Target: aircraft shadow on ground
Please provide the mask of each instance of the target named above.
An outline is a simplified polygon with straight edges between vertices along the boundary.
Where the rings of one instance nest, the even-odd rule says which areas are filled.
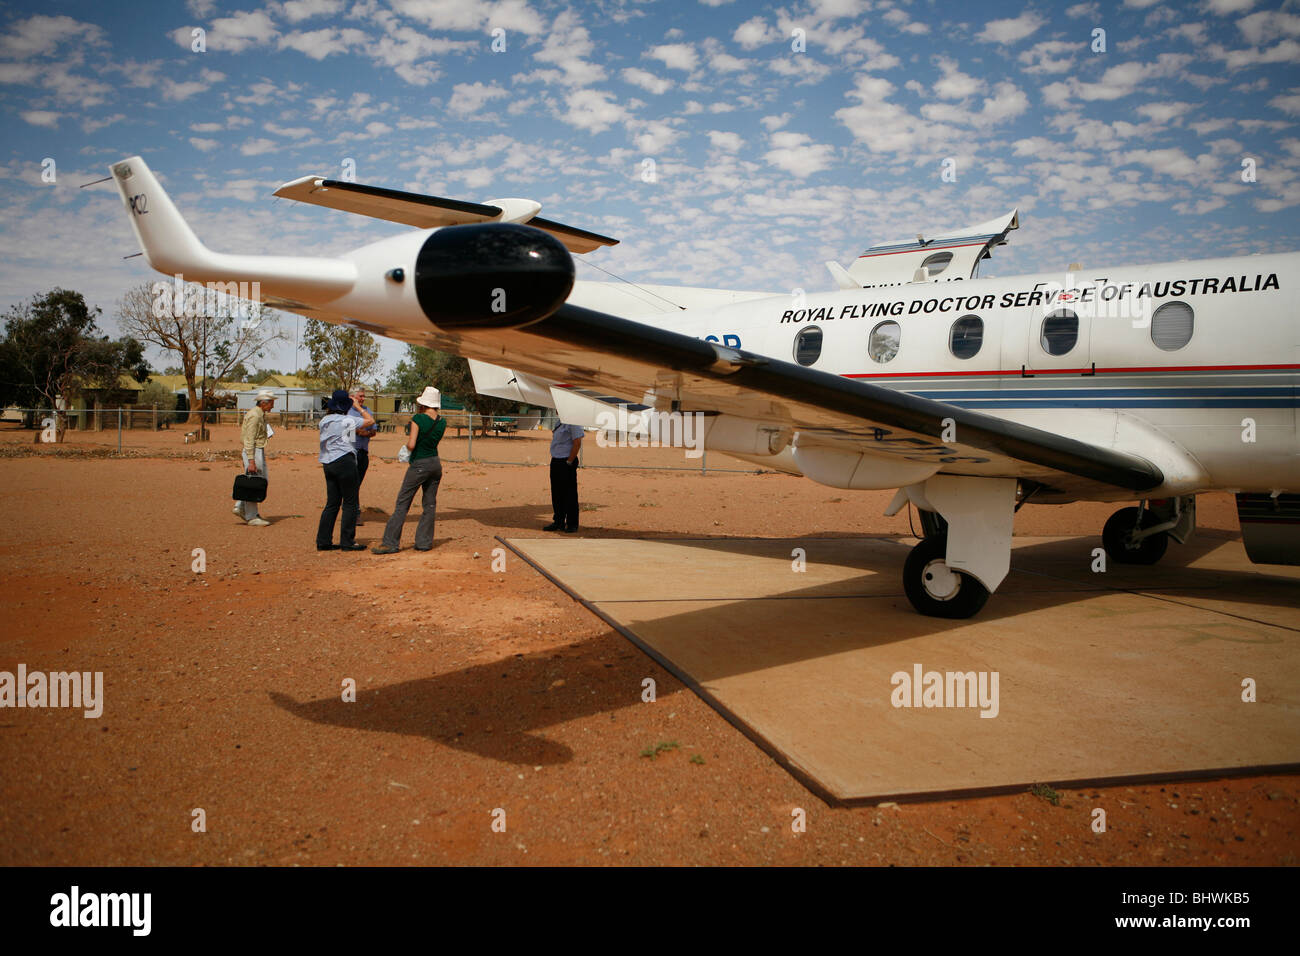
[[[1042,541],[1013,550],[1011,574],[974,619],[948,620],[917,615],[903,593],[900,573],[908,549],[895,538],[865,537],[892,544],[890,551],[839,549],[838,566],[864,570],[864,576],[751,597],[711,594],[685,583],[673,595],[673,583],[660,581],[633,605],[596,594],[581,595],[672,660],[676,647],[686,648],[691,640],[722,639],[734,644],[734,655],[707,655],[708,664],[692,669],[690,677],[699,683],[836,654],[885,645],[1053,609],[1118,593],[1135,593],[1178,600],[1194,597],[1231,600],[1248,606],[1294,608],[1298,581],[1261,571],[1185,567],[1238,536],[1213,530],[1181,547],[1166,568],[1123,566],[1098,575],[1090,571],[1092,547],[1101,541],[1087,537]],[[672,540],[673,545],[743,554],[772,554],[772,539],[700,540]],[[677,614],[659,615],[654,601],[712,602]],[[1043,640],[1062,644],[1074,640],[1069,629],[1047,627]],[[809,565],[817,560],[815,539],[799,538],[808,548]],[[997,629],[986,630],[971,640],[996,641]],[[563,570],[549,569],[563,583]],[[816,626],[808,626],[818,613],[823,616]],[[1145,636],[1165,640],[1153,630]],[[811,599],[822,599],[819,612]]]
[[[511,657],[421,679],[375,688],[358,688],[356,703],[346,703],[337,697],[301,702],[274,690],[269,695],[273,703],[293,716],[319,724],[352,729],[416,736],[498,761],[525,766],[548,766],[569,762],[575,755],[570,747],[540,735],[542,728],[602,713],[616,721],[616,711],[640,703],[641,682],[649,673],[645,657],[611,630],[599,636],[561,649]],[[679,681],[667,675],[656,675],[659,698],[683,689]],[[628,740],[629,755],[655,741]],[[448,701],[474,701],[458,709]]]
[[[866,552],[843,559],[845,566],[864,569],[861,588],[854,579],[755,598],[715,598],[717,604],[652,619],[654,632],[733,642],[737,653],[691,670],[690,681],[702,685],[730,676],[869,647],[901,642],[971,625],[1053,608],[1112,592],[1139,591],[1145,594],[1204,592],[1260,605],[1294,607],[1296,580],[1249,571],[1183,567],[1237,536],[1210,531],[1169,554],[1169,568],[1129,568],[1103,582],[1094,579],[1081,555],[1090,557],[1093,538],[1042,541],[1013,551],[1012,576],[973,622],[921,617],[912,610],[898,585],[882,591],[874,579],[881,573],[897,581],[907,549],[896,544],[897,560]],[[645,657],[610,632],[562,649],[505,658],[422,679],[359,691],[355,704],[332,698],[300,702],[278,691],[269,694],[275,705],[302,719],[343,728],[412,735],[506,763],[544,766],[569,762],[575,755],[569,747],[538,734],[542,728],[603,713],[615,721],[619,710],[640,703],[641,679],[655,676],[661,698],[682,688],[673,675],[648,671]],[[668,539],[677,545],[738,553],[770,553],[772,539]],[[832,623],[810,627],[811,598],[831,598],[842,612]],[[703,596],[673,596],[665,583],[653,600],[710,600]],[[640,627],[632,611],[619,624],[635,635]],[[1045,632],[1044,640],[1069,643],[1070,632]],[[653,741],[628,741],[630,754]],[[447,701],[476,701],[460,710],[448,706]]]

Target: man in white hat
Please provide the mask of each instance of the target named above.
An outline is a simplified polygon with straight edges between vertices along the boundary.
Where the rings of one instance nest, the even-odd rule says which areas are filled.
[[[246,414],[241,424],[242,458],[246,474],[267,476],[265,452],[266,442],[272,433],[266,421],[266,414],[272,409],[275,399],[274,393],[267,389],[257,391],[255,404]],[[236,502],[233,513],[253,526],[268,526],[269,522],[259,516],[257,502]]]
[[[438,444],[446,429],[446,420],[439,415],[441,402],[439,389],[429,386],[417,399],[417,413],[409,424],[406,447],[410,453],[409,465],[400,488],[393,513],[386,525],[382,543],[371,551],[376,554],[391,554],[400,551],[400,538],[407,513],[417,490],[422,489],[423,512],[415,533],[415,549],[421,551],[432,551],[437,493],[442,474],[442,468],[438,452]]]

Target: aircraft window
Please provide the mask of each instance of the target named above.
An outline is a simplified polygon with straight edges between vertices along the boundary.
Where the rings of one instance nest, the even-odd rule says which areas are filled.
[[[954,322],[950,332],[950,349],[953,355],[960,359],[968,359],[973,357],[979,352],[982,345],[983,323],[979,317],[974,315],[966,315]]]
[[[1176,301],[1163,304],[1155,312],[1151,320],[1150,333],[1153,343],[1159,348],[1166,351],[1174,351],[1186,346],[1192,337],[1194,326],[1194,311],[1187,303]]]
[[[953,252],[938,252],[926,258],[921,264],[921,268],[925,270],[927,278],[932,278],[938,275],[948,267],[953,258]]]
[[[1061,356],[1070,352],[1077,345],[1078,335],[1078,319],[1076,314],[1068,310],[1058,310],[1046,316],[1043,321],[1040,340],[1040,344],[1044,351],[1053,356]]]
[[[794,347],[794,356],[799,365],[806,366],[811,366],[819,359],[822,350],[823,336],[822,330],[815,326],[802,329],[796,337]]]
[[[876,363],[887,363],[895,357],[899,349],[901,336],[901,326],[895,321],[886,321],[877,325],[870,334],[868,348],[869,355]]]

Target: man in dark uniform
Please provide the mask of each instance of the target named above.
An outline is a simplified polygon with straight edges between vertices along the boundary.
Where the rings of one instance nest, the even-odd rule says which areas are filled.
[[[543,529],[549,531],[577,532],[579,524],[579,506],[576,475],[583,434],[581,426],[565,424],[557,420],[550,448],[551,459],[550,474],[553,511],[553,522]]]

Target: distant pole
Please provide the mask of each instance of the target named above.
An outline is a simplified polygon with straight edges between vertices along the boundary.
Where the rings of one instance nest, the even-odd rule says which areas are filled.
[[[117,452],[120,457],[122,453],[122,409],[119,404],[118,413],[118,427],[117,431],[118,443]]]
[[[467,461],[472,461],[472,443],[474,427],[474,413],[467,410],[468,432]]]

